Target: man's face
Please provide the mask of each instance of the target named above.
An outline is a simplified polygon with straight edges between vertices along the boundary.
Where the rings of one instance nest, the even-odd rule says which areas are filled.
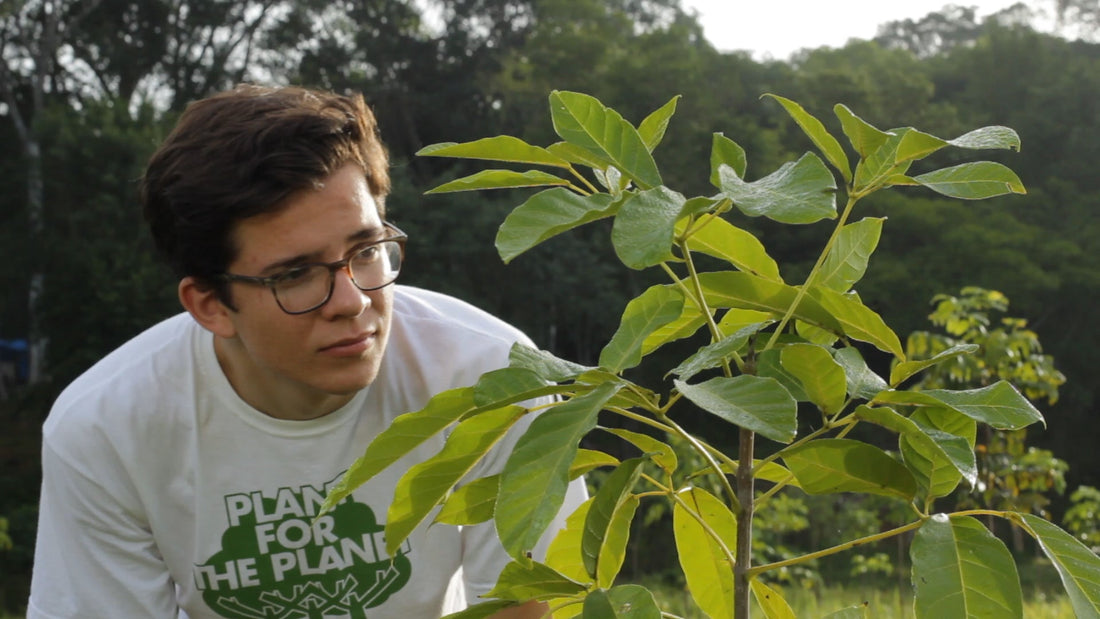
[[[236,310],[227,314],[235,335],[217,340],[218,358],[231,383],[245,401],[275,417],[301,418],[324,414],[347,402],[355,392],[370,384],[377,375],[388,337],[392,313],[393,285],[365,293],[356,287],[343,269],[336,273],[332,296],[324,306],[305,314],[289,315],[279,307],[269,287],[233,282],[230,293]],[[238,254],[227,270],[232,273],[261,276],[275,275],[298,263],[333,262],[345,258],[353,249],[388,236],[360,167],[350,163],[326,179],[321,187],[292,194],[284,208],[276,212],[246,219],[236,226],[232,238]]]

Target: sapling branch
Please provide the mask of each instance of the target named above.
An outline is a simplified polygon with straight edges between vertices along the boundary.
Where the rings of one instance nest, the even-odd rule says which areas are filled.
[[[738,505],[738,496],[721,467],[705,446],[700,443],[698,439],[686,431],[666,415],[662,414],[659,418],[669,425],[673,433],[685,440],[691,445],[693,449],[705,459],[711,469],[716,475],[721,483],[724,490],[733,505]]]

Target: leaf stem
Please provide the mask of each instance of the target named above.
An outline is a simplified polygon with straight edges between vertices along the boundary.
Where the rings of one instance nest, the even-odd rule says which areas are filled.
[[[799,564],[848,550],[858,546],[883,540],[919,528],[927,519],[921,519],[912,523],[883,532],[854,540],[812,553],[797,557],[751,568],[749,572],[750,578],[758,575],[763,572]]]
[[[694,436],[687,432],[666,415],[662,414],[659,418],[669,425],[674,434],[689,442],[695,451],[701,455],[707,462],[709,466],[716,474],[720,481],[725,492],[730,500],[731,504],[739,508],[739,501],[738,496],[725,473],[707,448],[697,439]]]

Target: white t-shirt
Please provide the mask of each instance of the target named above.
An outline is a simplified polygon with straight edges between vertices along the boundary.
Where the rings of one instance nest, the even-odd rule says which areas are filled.
[[[390,339],[376,381],[341,409],[308,422],[274,419],[252,408],[237,396],[216,361],[212,335],[183,313],[149,329],[98,362],[60,395],[44,426],[41,510],[28,618],[264,618],[437,618],[488,591],[508,560],[490,523],[467,527],[420,524],[394,558],[387,555],[381,534],[396,482],[408,467],[437,453],[445,437],[435,437],[370,481],[311,528],[310,524],[330,487],[396,415],[421,409],[436,392],[474,384],[481,373],[506,366],[511,343],[528,340],[516,329],[462,301],[403,285],[396,288]],[[499,472],[513,443],[531,421],[528,414],[473,473],[473,477]],[[544,545],[584,497],[583,482],[571,483],[562,512],[544,537]]]

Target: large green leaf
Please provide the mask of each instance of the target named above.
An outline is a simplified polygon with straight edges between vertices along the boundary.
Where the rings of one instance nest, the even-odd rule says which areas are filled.
[[[926,157],[948,145],[946,140],[920,131],[913,128],[909,127],[899,130],[901,137],[895,159],[897,163],[915,161]]]
[[[487,593],[485,597],[496,598],[517,602],[522,602],[532,599],[542,599],[575,596],[585,592],[585,586],[571,579],[542,563],[525,558],[505,565],[493,589]]]
[[[1100,558],[1082,543],[1050,522],[1031,514],[1016,514],[1016,519],[1024,525],[1024,529],[1037,540],[1044,553],[1052,563],[1058,572],[1077,618],[1100,618]]]
[[[697,305],[690,299],[685,299],[683,310],[677,318],[656,329],[644,340],[641,351],[642,355],[647,355],[651,352],[670,342],[690,337],[699,331],[706,323],[706,319],[700,311]]]
[[[656,165],[645,142],[636,129],[617,112],[605,106],[595,98],[584,94],[564,91],[553,91],[550,96],[551,116],[555,130],[564,140],[582,147],[619,169],[643,189],[653,188],[663,184]]]
[[[677,376],[685,382],[702,371],[714,368],[721,367],[724,362],[728,362],[732,356],[745,346],[751,338],[762,329],[773,323],[773,319],[749,325],[740,329],[736,332],[701,348],[668,373]]]
[[[783,367],[797,378],[810,400],[827,415],[832,416],[840,412],[846,400],[847,388],[847,379],[843,367],[835,361],[829,351],[823,347],[811,344],[793,344],[781,348],[780,361]]]
[[[720,168],[724,165],[729,167],[731,172],[739,178],[744,178],[747,168],[747,159],[744,149],[735,142],[720,133],[714,133],[712,139],[712,148],[710,158],[711,171],[710,181],[713,186],[720,188],[721,184]]]
[[[416,156],[429,156],[478,159],[553,166],[563,168],[569,168],[569,162],[543,148],[531,145],[518,138],[512,136],[502,135],[464,143],[443,143],[430,145],[419,150]]]
[[[614,220],[611,238],[617,256],[627,267],[640,270],[674,258],[671,252],[675,225],[686,199],[680,194],[662,186],[634,194],[624,201]]]
[[[598,172],[605,170],[609,167],[609,163],[604,160],[583,147],[567,142],[557,142],[547,147],[547,150],[553,154],[571,163],[587,166]]]
[[[892,354],[900,360],[905,360],[904,349],[898,337],[878,314],[864,305],[857,295],[850,293],[842,293],[829,289],[814,286],[808,293],[823,309],[831,314],[835,320],[839,322],[843,333],[853,339],[871,344],[880,350]],[[803,299],[799,309],[807,301]]]
[[[880,238],[884,218],[866,218],[845,226],[839,231],[836,240],[823,264],[816,281],[817,285],[844,293],[863,277],[871,255],[876,248]]]
[[[1021,142],[1017,132],[1007,126],[987,126],[969,132],[947,142],[952,145],[961,148],[976,149],[1001,149],[1020,150]]]
[[[923,488],[933,497],[945,496],[953,490],[960,478],[965,478],[972,487],[976,483],[977,467],[975,456],[966,438],[955,436],[931,427],[924,426],[886,407],[859,406],[855,412],[857,418],[886,428],[899,434],[899,444],[903,458]]]
[[[907,130],[885,133],[886,139],[866,155],[857,166],[852,188],[858,191],[874,186],[878,186],[887,178],[895,174],[902,173],[908,169],[910,163],[898,163],[898,150]]]
[[[762,610],[766,619],[796,619],[793,610],[780,593],[780,592],[768,586],[757,578],[753,578],[750,582],[751,589],[754,597]]]
[[[929,359],[923,360],[908,361],[896,364],[892,369],[890,375],[890,385],[895,386],[925,368],[930,367],[950,358],[965,354],[975,353],[980,348],[974,344],[959,344],[941,352]]]
[[[938,514],[925,521],[917,532],[910,548],[915,612],[918,617],[985,618],[995,617],[1009,619],[1023,616],[1022,594],[1013,557],[1003,543],[978,521],[969,517],[954,517]]]
[[[873,153],[889,139],[889,134],[874,127],[856,115],[848,108],[842,104],[838,104],[834,106],[834,113],[840,121],[843,131],[858,154],[864,158]]]
[[[529,370],[542,379],[551,382],[558,382],[572,380],[581,374],[594,368],[561,359],[547,351],[534,348],[517,342],[512,347],[509,354],[509,367]]]
[[[975,200],[1013,193],[1018,194],[1025,194],[1026,190],[1019,178],[1010,168],[995,162],[970,162],[913,177],[914,181],[938,193],[955,198]]]
[[[613,215],[618,205],[608,194],[596,194],[588,196],[582,196],[564,188],[558,187],[540,192],[516,208],[506,217],[499,230],[496,239],[496,247],[502,259],[507,263],[527,250],[556,235],[586,223]]]
[[[781,318],[797,298],[798,288],[742,272],[723,271],[699,274],[700,283],[703,289],[706,302],[710,308],[734,308],[767,312],[772,317]],[[794,314],[795,318],[838,333],[842,332],[840,324],[816,299],[804,297],[800,302]]]
[[[564,528],[558,531],[547,548],[545,563],[560,573],[577,582],[588,584],[594,584],[595,578],[589,574],[585,566],[581,549],[582,540],[584,533],[584,524],[594,499],[589,498],[568,516]]]
[[[869,400],[879,393],[889,388],[886,381],[872,371],[857,348],[850,346],[835,350],[834,358],[844,369],[847,378],[848,388],[848,393],[851,397]]]
[[[625,546],[621,549],[613,548],[610,556],[603,556],[605,540],[614,533],[611,529],[613,524],[619,524],[616,517],[620,510],[629,509],[631,517],[637,505],[637,500],[629,501],[633,498],[633,488],[641,473],[641,465],[645,462],[646,458],[633,458],[622,462],[604,481],[597,492],[585,521],[581,547],[585,567],[588,574],[596,579],[598,585],[602,587],[609,586],[611,582],[605,579],[609,571],[612,578],[618,570],[625,552]],[[610,571],[601,564],[606,561],[615,571]],[[617,554],[617,550],[622,550],[624,554]]]
[[[475,480],[456,489],[446,500],[433,520],[438,523],[457,525],[468,525],[486,522],[492,518],[499,487],[499,474]]]
[[[663,615],[651,592],[639,585],[623,585],[612,588],[608,591],[597,590],[586,596],[583,607],[583,619],[660,619]]]
[[[697,385],[691,385],[679,380],[674,381],[676,388],[691,402],[710,413],[742,428],[750,430],[768,438],[783,443],[788,443],[795,437],[797,429],[797,402],[775,379],[755,376],[742,375],[734,377],[716,377]]]
[[[772,94],[765,94],[781,104],[825,157],[828,162],[841,173],[845,180],[849,182],[852,180],[852,174],[846,154],[837,140],[830,134],[819,120],[807,112],[800,104],[785,98]]]
[[[1003,430],[1017,430],[1037,422],[1045,422],[1040,412],[1009,383],[1005,381],[999,381],[993,385],[977,389],[956,391],[943,390],[907,391],[886,391],[876,396],[875,402],[937,407],[945,406],[975,420]]]
[[[445,615],[442,619],[487,619],[502,610],[517,605],[517,603],[509,600],[491,600],[472,605],[461,611]]]
[[[385,526],[385,537],[388,554],[393,557],[407,537],[435,506],[442,502],[447,494],[500,439],[526,411],[523,407],[513,406],[488,411],[460,422],[453,430],[438,454],[409,468],[397,483]]]
[[[650,153],[659,145],[663,138],[670,120],[675,112],[680,95],[675,95],[667,103],[650,114],[639,124],[638,132]]]
[[[635,366],[641,361],[643,344],[648,336],[658,328],[675,320],[680,316],[684,305],[684,297],[677,288],[659,285],[651,287],[627,304],[618,329],[601,352],[599,362],[601,367],[616,373]]]
[[[915,409],[908,417],[915,422],[925,427],[934,428],[947,433],[965,438],[972,449],[975,445],[977,434],[977,422],[963,414],[944,406],[937,407],[933,406],[926,406]]]
[[[505,367],[482,374],[474,388],[474,403],[479,407],[497,407],[543,396],[568,391],[571,387],[553,384],[549,385],[533,371],[523,368]]]
[[[741,271],[778,282],[782,282],[778,265],[767,253],[765,247],[754,235],[718,217],[713,217],[704,225],[695,230],[687,240],[689,250],[712,256],[726,261]]]
[[[679,495],[692,511],[704,520],[720,539],[722,546],[710,536],[702,525],[678,501],[673,507],[673,530],[679,561],[692,597],[701,610],[711,617],[733,617],[734,591],[733,566],[722,545],[732,554],[736,549],[737,529],[736,518],[722,501],[699,487],[680,491]]]
[[[841,492],[858,492],[897,497],[910,500],[917,494],[916,482],[911,473],[899,462],[878,448],[862,442],[848,439],[818,439],[785,452],[783,458],[788,468],[795,476],[803,490],[810,494],[825,494]]]
[[[620,428],[604,428],[605,431],[631,443],[656,464],[671,475],[678,467],[678,460],[674,450],[667,444],[649,435]]]
[[[434,194],[491,189],[517,188],[543,186],[564,186],[569,185],[569,181],[553,174],[535,170],[520,172],[509,170],[484,170],[474,174],[442,184],[426,192],[428,194]]]
[[[399,459],[467,413],[475,409],[473,387],[467,387],[445,391],[433,397],[422,410],[400,415],[369,444],[363,456],[357,459],[343,476],[330,490],[318,513],[324,513],[348,496],[357,488]]]
[[[810,398],[803,388],[800,379],[785,368],[781,361],[781,348],[773,348],[757,353],[755,357],[757,376],[775,379],[797,402],[811,402]]]
[[[796,162],[787,162],[770,175],[753,182],[746,182],[724,166],[719,168],[720,190],[747,216],[763,216],[781,223],[794,224],[809,224],[823,219],[836,217],[836,180],[819,158],[808,152]]]
[[[500,487],[494,520],[499,538],[510,555],[518,559],[532,549],[562,505],[569,480],[569,468],[575,457],[580,439],[595,427],[598,414],[604,405],[620,388],[617,383],[604,383],[590,392],[573,398],[537,416],[518,441],[507,461],[501,476]]]

